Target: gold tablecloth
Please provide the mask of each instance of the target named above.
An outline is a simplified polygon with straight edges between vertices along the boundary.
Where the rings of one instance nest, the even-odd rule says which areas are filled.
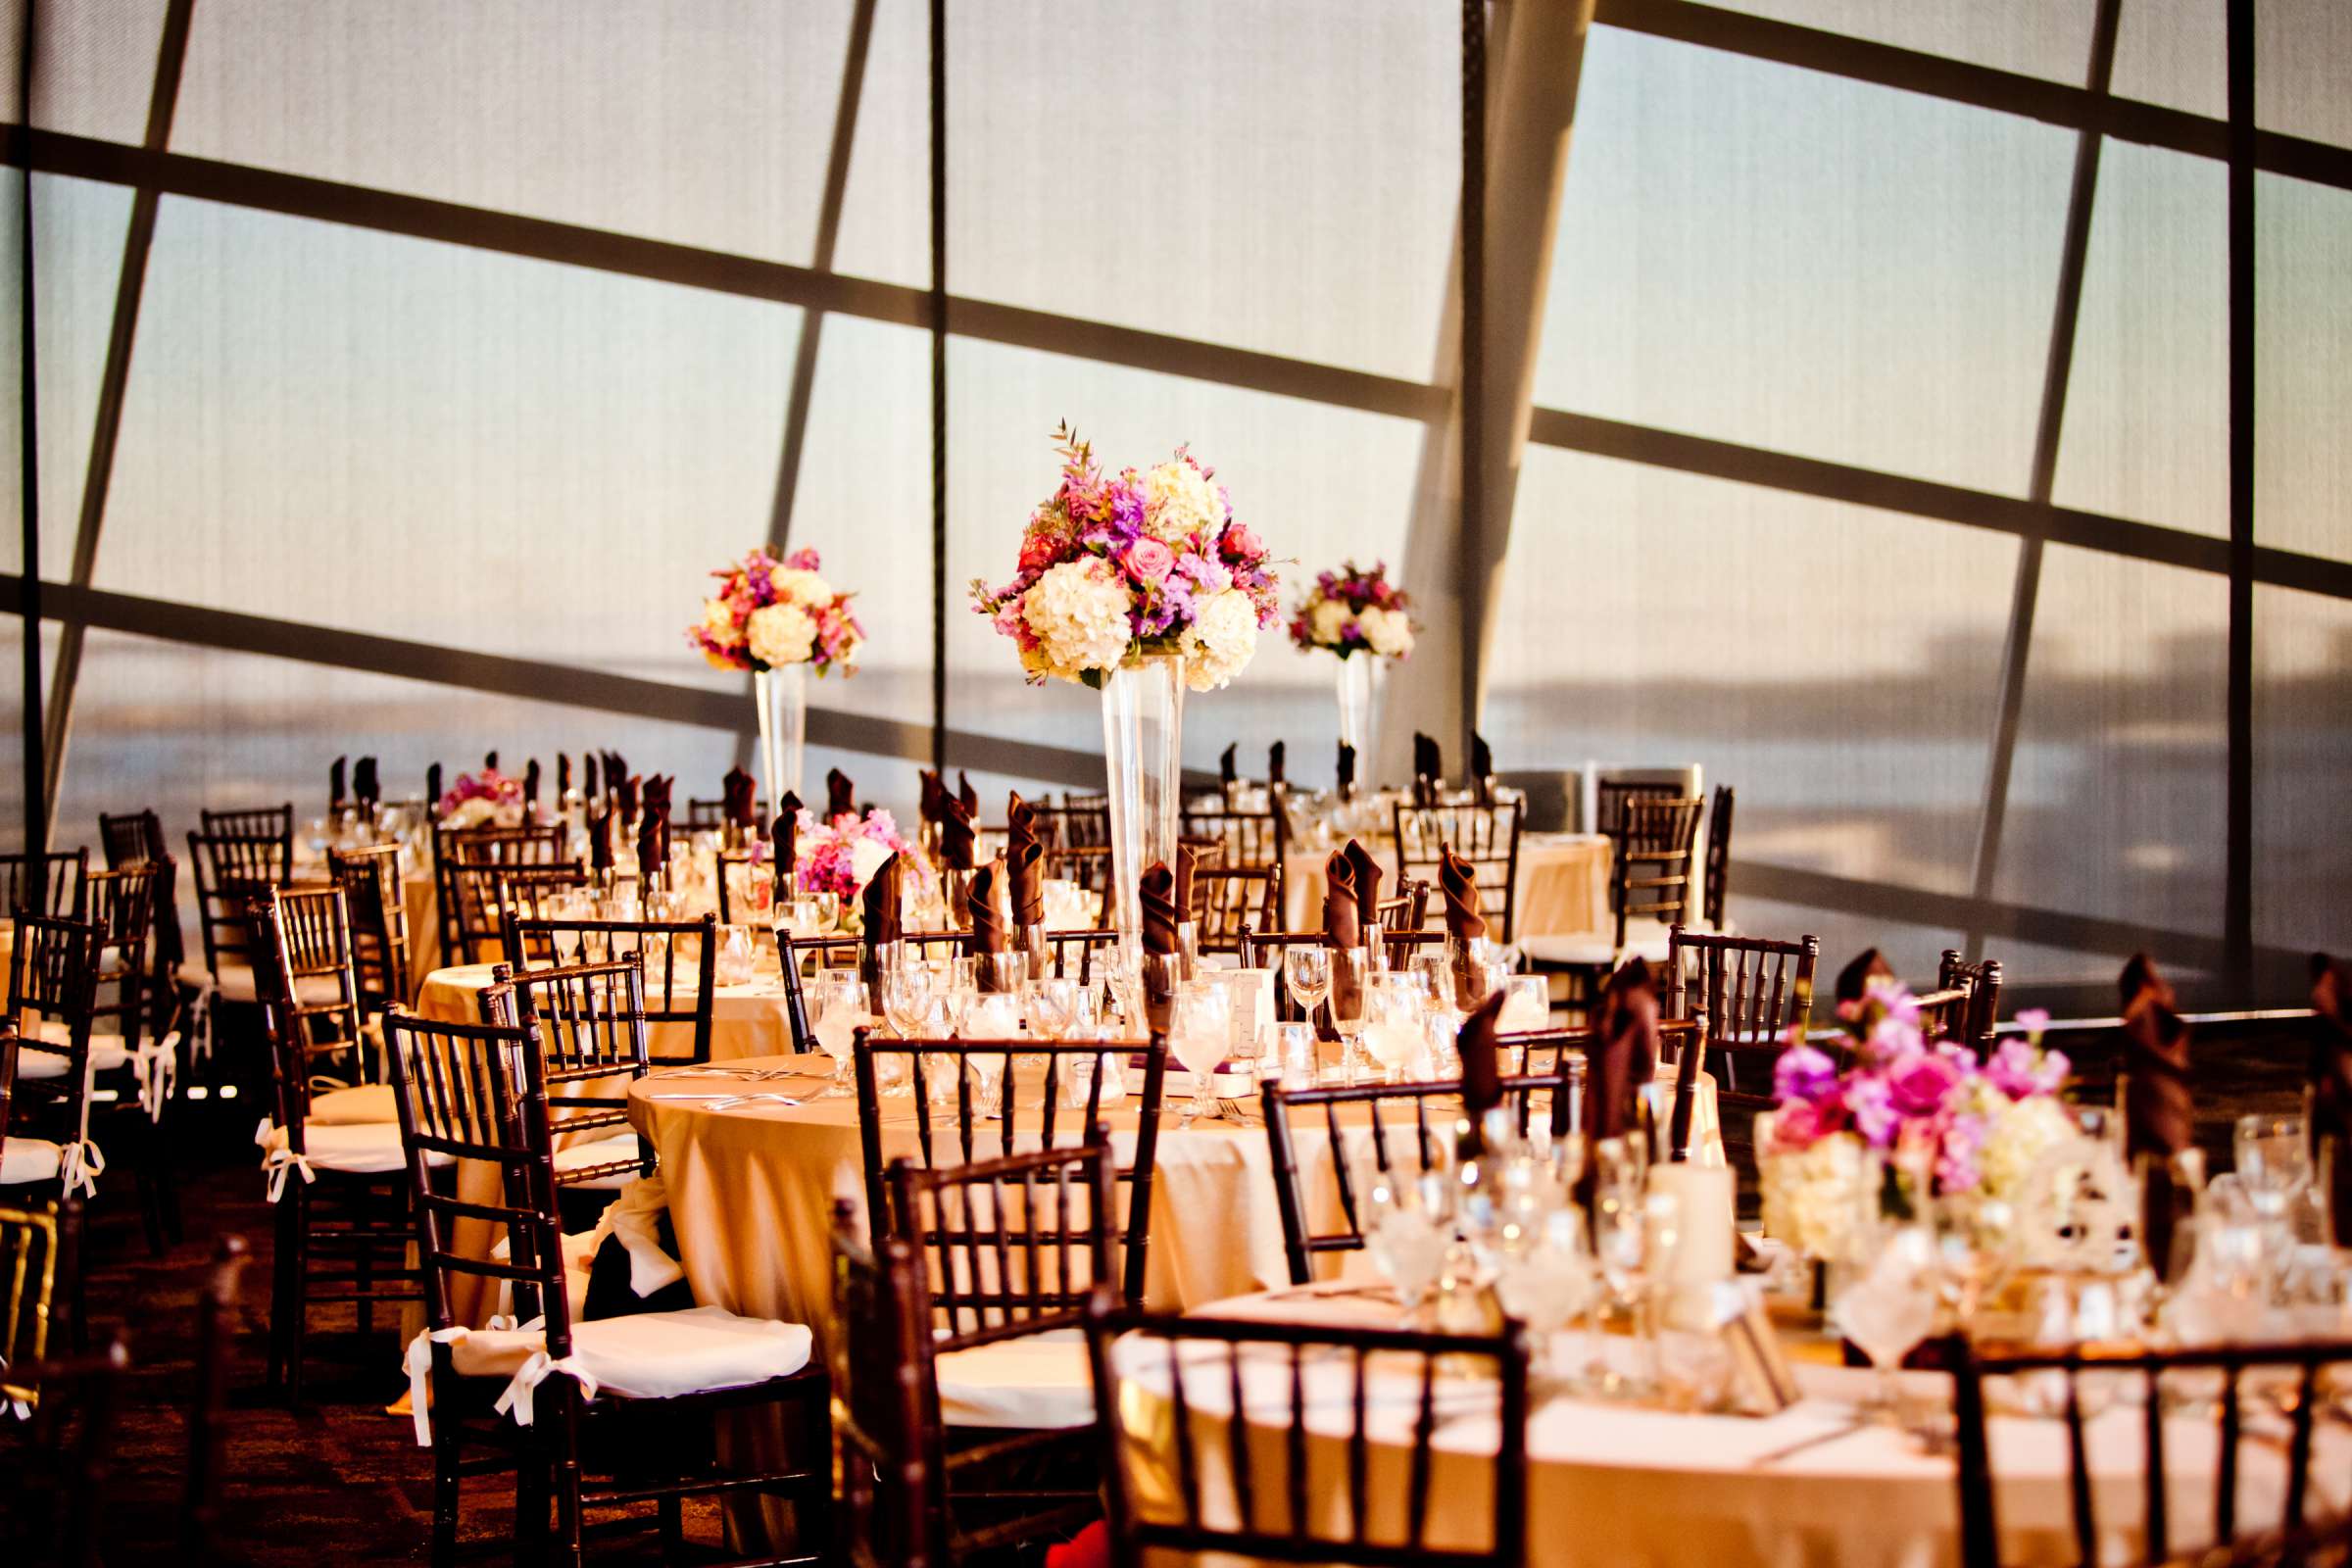
[[[1612,859],[1611,841],[1599,835],[1528,834],[1521,841],[1513,927],[1513,938],[1599,931],[1606,923],[1607,888]],[[1285,857],[1285,918],[1289,930],[1317,929],[1327,885],[1328,850],[1292,849]],[[1374,846],[1382,867],[1394,872],[1394,851]],[[1440,906],[1433,889],[1431,908],[1433,922]]]

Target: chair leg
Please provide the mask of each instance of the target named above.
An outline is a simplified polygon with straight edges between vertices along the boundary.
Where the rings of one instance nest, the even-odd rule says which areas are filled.
[[[286,1332],[292,1310],[293,1293],[287,1272],[294,1254],[293,1226],[293,1209],[290,1202],[281,1200],[273,1214],[275,1235],[272,1263],[268,1363],[266,1386],[273,1391],[282,1387],[284,1378]]]
[[[671,1496],[658,1499],[659,1527],[663,1562],[676,1561],[684,1545],[683,1519],[683,1498]]]
[[[138,1156],[134,1179],[145,1239],[152,1255],[162,1256],[168,1249],[162,1193],[168,1183],[161,1123],[142,1117],[143,1126],[138,1135]]]
[[[360,1182],[351,1196],[351,1223],[358,1242],[354,1249],[358,1326],[363,1343],[372,1337],[374,1324],[372,1293],[375,1240],[373,1218],[373,1185]]]
[[[553,1451],[552,1445],[535,1435],[524,1440],[516,1454],[514,1520],[514,1561],[536,1568],[547,1561],[549,1541],[549,1475]]]
[[[435,1461],[432,1533],[432,1568],[453,1568],[456,1554],[460,1509],[462,1435],[454,1413],[434,1429]]]
[[[289,1183],[281,1206],[290,1206],[293,1217],[288,1279],[290,1297],[286,1346],[288,1405],[298,1411],[302,1402],[309,1274],[308,1247],[310,1223],[307,1184]]]
[[[542,1390],[554,1389],[557,1394],[558,1450],[553,1476],[558,1531],[556,1544],[559,1560],[569,1568],[580,1568],[582,1561],[582,1513],[579,1440],[578,1387],[568,1377],[559,1376],[542,1385]]]

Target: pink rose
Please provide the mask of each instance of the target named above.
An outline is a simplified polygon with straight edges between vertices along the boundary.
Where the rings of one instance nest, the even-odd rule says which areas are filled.
[[[1033,534],[1024,540],[1018,560],[1019,568],[1022,572],[1041,571],[1054,563],[1059,552],[1056,542],[1049,536],[1042,534]]]
[[[1174,564],[1174,555],[1166,544],[1150,536],[1138,537],[1128,548],[1125,557],[1125,565],[1130,576],[1140,584],[1152,584],[1164,579]]]
[[[1221,539],[1221,549],[1228,558],[1238,560],[1252,559],[1263,554],[1265,546],[1250,528],[1238,521],[1228,524]]]
[[[1956,1063],[1941,1055],[1923,1054],[1897,1064],[1891,1071],[1889,1085],[1894,1105],[1908,1116],[1929,1115],[1940,1107],[1946,1095],[1962,1078]]]

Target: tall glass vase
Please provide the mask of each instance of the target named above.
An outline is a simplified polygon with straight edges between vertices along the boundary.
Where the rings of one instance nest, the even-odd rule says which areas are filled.
[[[1101,688],[1102,709],[1112,869],[1106,911],[1125,951],[1141,952],[1142,924],[1139,885],[1142,873],[1155,861],[1174,862],[1178,843],[1181,791],[1181,737],[1186,662],[1182,656],[1152,656],[1112,671]]]
[[[758,720],[761,770],[767,808],[763,823],[771,823],[779,811],[778,804],[785,793],[800,793],[807,721],[807,664],[791,663],[754,672],[754,697]]]
[[[1359,653],[1351,656],[1337,658],[1337,693],[1339,712],[1340,741],[1353,749],[1358,760],[1359,776],[1372,765],[1369,754],[1376,660],[1370,653]]]

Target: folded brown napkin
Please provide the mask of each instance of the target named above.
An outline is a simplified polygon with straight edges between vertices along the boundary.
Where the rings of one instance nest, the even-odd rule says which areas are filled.
[[[1629,960],[1606,981],[1597,1014],[1595,1056],[1592,1064],[1587,1122],[1596,1138],[1610,1138],[1639,1130],[1639,1099],[1641,1090],[1653,1079],[1656,1068],[1658,1001],[1654,979],[1646,963],[1638,956]]]
[[[371,755],[360,759],[355,766],[352,783],[354,798],[363,808],[370,810],[382,800],[377,760]]]
[[[2310,958],[2314,1029],[2310,1066],[2312,1135],[2320,1150],[2332,1152],[2326,1160],[2330,1191],[2327,1194],[2336,1247],[2352,1245],[2352,967],[2320,953]]]
[[[658,810],[666,815],[673,814],[675,803],[674,796],[675,775],[653,775],[647,779],[644,791],[644,807],[650,810]]]
[[[918,816],[924,822],[937,823],[943,819],[947,792],[939,773],[930,769],[918,769]]]
[[[862,935],[861,967],[868,990],[868,1000],[881,996],[880,948],[902,941],[902,897],[905,868],[904,854],[896,853],[877,869],[862,894],[863,930]]]
[[[524,780],[523,795],[526,806],[535,808],[538,803],[542,778],[541,764],[535,757],[527,760]]]
[[[973,871],[965,890],[966,952],[974,956],[1006,952],[1009,947],[1006,918],[1001,898],[1001,890],[1004,868],[1001,862],[992,862]],[[991,989],[991,978],[985,972],[980,976],[982,990]]]
[[[566,752],[559,752],[557,769],[557,796],[559,804],[570,794],[572,786],[572,766],[570,754]]]
[[[1193,893],[1199,863],[1199,851],[1192,845],[1179,843],[1173,874],[1172,901],[1177,920],[1181,924],[1191,924],[1195,919]]]
[[[583,797],[588,800],[596,800],[601,794],[599,754],[593,750],[583,754]]]
[[[339,755],[330,765],[329,774],[330,806],[340,806],[347,800],[346,787],[347,755]]]
[[[667,857],[663,839],[666,828],[666,818],[657,808],[645,811],[639,819],[636,842],[639,873],[643,878],[667,869]]]
[[[745,829],[751,828],[757,822],[756,785],[753,776],[743,768],[730,768],[722,782],[722,813],[727,821]]]
[[[1491,752],[1485,738],[1473,731],[1471,746],[1471,773],[1470,782],[1476,802],[1482,806],[1492,804],[1494,781]]]
[[[1336,786],[1338,794],[1344,799],[1352,799],[1355,793],[1356,771],[1356,753],[1353,747],[1342,741],[1338,748],[1338,757],[1336,774]]]
[[[1230,785],[1238,782],[1237,743],[1229,744],[1220,755],[1219,767],[1221,784]]]
[[[956,797],[968,819],[976,824],[979,812],[979,800],[978,793],[967,773],[959,769]]]
[[[640,778],[632,774],[621,773],[612,775],[614,791],[621,819],[624,823],[640,817]]]
[[[1356,903],[1358,917],[1367,932],[1378,924],[1383,873],[1374,858],[1359,841],[1351,838],[1345,852],[1350,865],[1350,889]]]
[[[854,782],[838,768],[833,768],[827,774],[828,801],[827,813],[828,819],[857,812]]]
[[[494,749],[485,754],[483,764],[484,769],[490,771],[497,771],[499,763],[499,753]]]
[[[1478,981],[1468,960],[1468,943],[1486,938],[1489,926],[1480,911],[1480,897],[1475,868],[1469,861],[1453,854],[1449,846],[1441,849],[1440,878],[1446,931],[1456,945],[1453,968],[1457,1006],[1467,1008],[1480,1004],[1484,999],[1476,993]]]
[[[2172,1278],[2173,1234],[2193,1207],[2193,1193],[2175,1178],[2171,1161],[2192,1144],[2194,1105],[2187,1078],[2190,1060],[2188,1028],[2174,1009],[2175,995],[2145,954],[2134,955],[2124,968],[2119,985],[2123,1005],[2126,1152],[2139,1168],[2142,1181],[2142,1243],[2146,1260],[2161,1278]]]
[[[774,898],[779,902],[792,897],[796,887],[798,818],[803,808],[798,795],[787,790],[779,804],[779,809],[770,829]]]
[[[950,869],[968,870],[974,867],[977,831],[973,813],[957,796],[943,797],[944,814],[941,824],[941,854],[944,864]]]
[[[428,765],[426,772],[426,792],[428,800],[427,810],[437,813],[443,793],[443,766],[438,760]]]
[[[1024,929],[1044,924],[1043,894],[1044,879],[1043,846],[1038,837],[1036,808],[1013,791],[1008,798],[1006,861],[1012,916],[1015,926]]]
[[[1286,783],[1287,748],[1285,741],[1278,740],[1270,745],[1268,756],[1268,783],[1273,786]]]
[[[1417,779],[1426,779],[1436,783],[1443,780],[1442,749],[1436,739],[1423,732],[1416,731],[1413,738],[1413,768]]]
[[[1328,858],[1326,867],[1327,886],[1323,909],[1324,943],[1335,955],[1331,961],[1330,998],[1340,1010],[1354,1014],[1360,1004],[1355,979],[1343,973],[1336,954],[1363,946],[1365,925],[1354,891],[1354,867],[1345,851],[1334,851]],[[1334,1013],[1328,1012],[1317,1020],[1322,1039],[1338,1039]]]
[[[590,810],[585,819],[585,829],[588,842],[591,868],[600,871],[612,870],[613,863],[612,830],[613,814],[610,808]]]
[[[1499,989],[1469,1013],[1458,1031],[1456,1045],[1461,1063],[1462,1098],[1471,1122],[1475,1125],[1486,1110],[1501,1102],[1500,1063],[1497,1040],[1499,1014],[1507,997]]]

